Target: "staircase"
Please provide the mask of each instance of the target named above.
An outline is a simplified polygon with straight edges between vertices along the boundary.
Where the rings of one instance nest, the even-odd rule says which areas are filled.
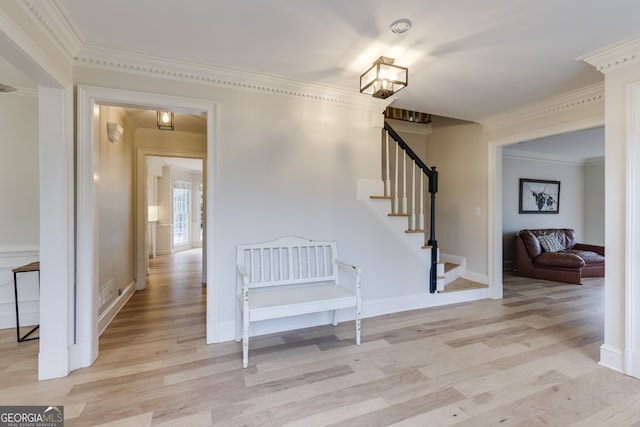
[[[437,192],[438,174],[435,167],[428,168],[424,163],[389,125],[386,121],[382,133],[382,180],[361,180],[358,184],[358,198],[366,203],[384,225],[423,261],[429,270],[429,293],[442,293],[489,287],[488,286],[462,278],[466,265],[466,260],[460,257],[442,254],[435,237],[435,196]],[[430,200],[429,214],[425,215],[426,200]]]

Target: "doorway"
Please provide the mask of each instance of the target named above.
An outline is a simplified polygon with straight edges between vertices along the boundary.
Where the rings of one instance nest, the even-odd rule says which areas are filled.
[[[212,167],[215,148],[214,134],[216,104],[202,100],[84,86],[78,86],[78,179],[77,183],[78,207],[78,244],[76,316],[77,331],[77,339],[79,346],[79,367],[91,365],[98,355],[98,345],[99,251],[100,237],[99,232],[99,208],[97,204],[100,179],[100,154],[99,147],[100,133],[99,106],[104,105],[134,107],[144,110],[154,110],[161,109],[203,116],[206,123],[205,150],[187,155],[202,158],[204,182]],[[148,210],[145,196],[137,194],[139,186],[135,185],[135,239],[135,288],[144,288],[146,275],[146,262],[139,262],[145,258],[147,241],[145,237],[148,221]],[[140,145],[136,143],[134,166],[136,182],[145,182],[145,159],[147,155],[186,157],[185,151],[178,148],[156,148],[164,144]],[[214,229],[205,225],[212,224],[212,211],[206,207],[213,198],[212,186],[204,185],[204,222],[203,241],[213,241]],[[217,320],[216,313],[207,313],[207,343],[216,342],[217,338],[216,330]],[[205,246],[204,266],[212,262]],[[210,297],[215,298],[216,287],[210,286]],[[208,271],[203,279],[211,284],[212,280],[207,280]],[[136,131],[136,140],[141,137]],[[158,140],[158,134],[153,139]]]
[[[503,187],[502,182],[503,178],[502,161],[503,147],[521,142],[564,133],[593,128],[604,125],[604,117],[586,121],[571,122],[556,127],[521,133],[488,141],[488,165],[489,177],[488,194],[489,198],[488,209],[488,216],[490,220],[488,226],[489,246],[488,269],[489,280],[491,284],[490,289],[490,297],[494,299],[502,299],[503,291],[502,277],[503,269],[503,199],[502,195]]]
[[[154,274],[149,264],[158,257],[168,257],[181,252],[190,251],[192,258],[195,251],[204,256],[205,242],[205,220],[206,188],[203,171],[204,159],[191,157],[174,157],[151,155],[145,155],[145,179],[140,194],[145,194],[147,216],[145,255],[147,275]],[[201,283],[205,283],[206,272],[204,263],[201,259],[202,273]]]

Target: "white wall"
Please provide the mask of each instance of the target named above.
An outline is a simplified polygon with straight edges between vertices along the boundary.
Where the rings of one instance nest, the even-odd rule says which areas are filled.
[[[133,164],[134,126],[127,120],[122,108],[116,107],[100,106],[99,137],[100,148],[98,196],[99,218],[99,289],[101,294],[98,301],[100,315],[119,295],[119,290],[124,291],[134,280],[135,241],[134,212]],[[125,129],[119,141],[112,142],[107,138],[107,122],[119,123]]]
[[[432,133],[428,136],[427,155],[427,165],[436,166],[439,173],[439,188],[436,197],[436,238],[444,253],[467,258],[467,272],[487,284],[487,193],[488,189],[487,166],[487,146],[482,142],[481,129],[478,124],[439,117],[433,117]],[[481,212],[479,216],[475,216],[476,208]]]
[[[505,155],[502,159],[502,169],[503,177],[502,186],[503,250],[504,270],[513,269],[515,262],[515,234],[522,229],[543,228],[571,228],[575,230],[578,242],[593,243],[584,241],[584,168],[583,164],[530,159]],[[519,178],[525,178],[560,181],[559,214],[519,214]]]
[[[16,327],[13,268],[38,260],[39,234],[39,167],[38,124],[38,100],[36,96],[19,91],[11,94],[0,94],[0,127],[4,135],[0,139],[0,197],[2,204],[0,210],[0,328]],[[37,324],[39,315],[38,273],[25,273],[18,275],[21,321],[22,325]]]
[[[590,159],[584,166],[584,242],[600,245],[605,245],[605,162],[603,157],[596,159]]]
[[[0,143],[0,195],[2,199],[2,207],[0,211],[0,251],[27,247],[31,249],[37,248],[39,240],[39,211],[38,128],[38,97],[9,94],[0,94],[0,127],[3,133]]]

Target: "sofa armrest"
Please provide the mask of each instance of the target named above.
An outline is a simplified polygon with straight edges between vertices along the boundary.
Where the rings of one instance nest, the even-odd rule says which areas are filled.
[[[588,244],[578,243],[571,249],[590,251],[597,253],[602,256],[605,256],[605,250],[604,246]]]

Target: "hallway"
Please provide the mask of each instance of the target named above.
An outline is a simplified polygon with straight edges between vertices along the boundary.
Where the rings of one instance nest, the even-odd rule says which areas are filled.
[[[102,362],[104,358],[103,350],[111,350],[108,360],[117,360],[122,356],[120,349],[128,355],[127,359],[136,354],[135,346],[144,345],[156,345],[166,348],[166,340],[178,343],[200,340],[203,344],[205,340],[206,287],[202,286],[202,248],[196,248],[169,255],[159,256],[149,261],[150,273],[147,277],[147,286],[145,290],[135,292],[129,301],[105,331],[100,338],[100,355],[96,363]],[[140,356],[142,360],[150,360],[146,349]]]

